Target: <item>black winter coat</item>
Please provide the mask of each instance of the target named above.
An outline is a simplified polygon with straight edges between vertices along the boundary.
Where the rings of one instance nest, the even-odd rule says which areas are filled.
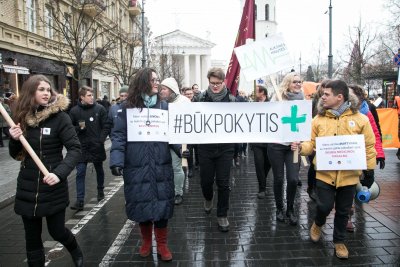
[[[68,183],[67,178],[76,165],[80,154],[80,144],[76,134],[75,130],[67,113],[63,112],[68,106],[69,100],[62,95],[58,95],[55,101],[51,103],[48,107],[40,107],[35,114],[29,114],[26,119],[27,127],[25,136],[32,148],[39,157],[49,172],[57,175],[60,180],[60,182],[52,186],[43,183],[43,175],[27,152],[25,152],[20,141],[11,139],[9,145],[9,151],[11,156],[16,159],[22,159],[20,171],[17,180],[17,189],[14,209],[17,214],[32,217],[43,217],[54,214],[63,210],[69,205]],[[64,159],[62,152],[64,145],[68,151]]]
[[[104,144],[107,136],[110,132],[111,125],[108,119],[107,113],[104,107],[96,102],[92,105],[84,105],[78,101],[78,104],[71,109],[70,114],[71,119],[79,138],[81,145],[82,155],[79,160],[79,162],[101,162],[105,160],[106,156]],[[79,126],[79,121],[85,121],[86,129],[81,130]]]
[[[174,208],[174,180],[171,155],[168,143],[164,142],[127,142],[127,129],[126,108],[123,102],[123,110],[117,115],[121,118],[116,120],[111,137],[112,143],[110,154],[110,167],[118,167],[123,168],[124,187],[126,207],[126,213],[128,218],[137,222],[156,221],[163,219],[168,219],[172,217]],[[149,110],[150,114],[152,109],[167,109],[167,103],[162,101]],[[145,107],[143,112],[148,112]]]

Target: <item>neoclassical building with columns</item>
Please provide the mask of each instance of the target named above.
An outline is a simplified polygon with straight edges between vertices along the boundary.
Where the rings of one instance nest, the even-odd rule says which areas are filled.
[[[192,35],[179,30],[176,30],[172,32],[158,36],[154,39],[149,49],[149,53],[153,61],[157,58],[163,58],[167,61],[170,57],[175,59],[169,62],[172,62],[179,65],[177,67],[180,71],[181,81],[178,81],[181,85],[191,87],[194,83],[198,84],[200,89],[204,90],[208,87],[207,73],[211,65],[211,49],[216,45],[211,42]]]

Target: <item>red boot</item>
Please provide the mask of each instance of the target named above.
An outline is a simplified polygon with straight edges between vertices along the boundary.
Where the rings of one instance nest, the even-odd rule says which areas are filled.
[[[146,257],[150,255],[152,251],[152,234],[153,224],[149,224],[147,225],[140,225],[140,227],[142,238],[142,244],[139,250],[139,253],[141,257]]]
[[[156,240],[157,242],[157,253],[160,258],[161,256],[161,260],[164,261],[171,261],[172,259],[172,255],[168,247],[167,246],[167,234],[168,230],[166,226],[165,228],[154,228]]]

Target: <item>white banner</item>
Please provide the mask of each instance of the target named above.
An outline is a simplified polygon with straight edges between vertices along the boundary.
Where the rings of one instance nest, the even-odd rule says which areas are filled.
[[[317,163],[316,170],[363,170],[367,169],[365,144],[364,135],[341,135],[343,136],[338,136],[316,137],[316,153]]]
[[[205,102],[183,103],[173,103],[169,104],[169,142],[172,144],[193,144],[216,143],[256,143],[304,141],[310,140],[311,132],[311,101],[307,100],[300,101],[266,102],[249,102],[211,103]]]
[[[168,142],[168,111],[159,109],[151,109],[143,108],[141,113],[139,109],[133,108],[135,109],[127,109],[127,140],[130,142],[146,142],[153,141]]]
[[[284,69],[293,67],[294,64],[287,47],[281,34],[277,34],[253,43],[234,48],[237,57],[240,65],[241,73],[243,73],[247,81],[253,80],[280,71]]]

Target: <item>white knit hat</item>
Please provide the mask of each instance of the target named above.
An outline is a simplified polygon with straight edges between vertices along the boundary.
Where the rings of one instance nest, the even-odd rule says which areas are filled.
[[[171,77],[164,79],[161,83],[161,85],[165,86],[172,90],[176,95],[180,94],[179,88],[177,83],[175,79]]]

